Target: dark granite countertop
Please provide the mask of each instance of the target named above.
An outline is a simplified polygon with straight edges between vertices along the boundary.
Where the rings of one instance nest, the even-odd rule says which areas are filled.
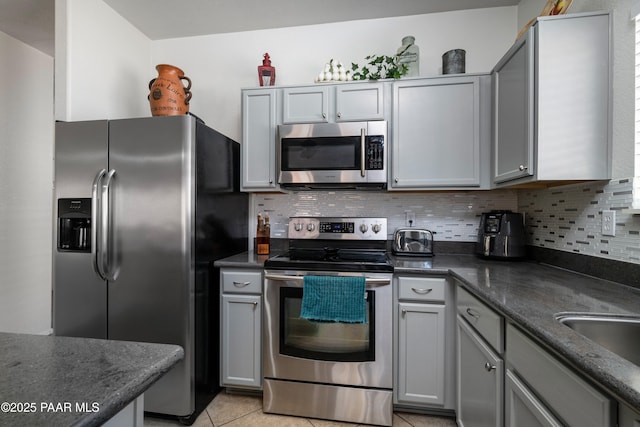
[[[176,345],[157,344],[78,338],[22,334],[0,333],[0,426],[95,426],[103,424],[134,400],[183,357],[183,349]]]
[[[279,252],[272,251],[269,255],[258,255],[253,251],[248,251],[218,260],[214,261],[214,266],[220,268],[256,268],[260,269],[263,268],[264,262],[271,257],[279,255]]]
[[[563,312],[580,312],[634,315],[640,315],[640,289],[546,265],[527,261],[484,260],[474,255],[438,254],[434,257],[422,258],[391,256],[395,274],[449,274],[461,281],[464,287],[537,340],[549,350],[592,382],[598,385],[615,398],[640,411],[640,368],[586,338],[556,320],[555,314]],[[261,268],[265,259],[250,252],[215,262],[216,267]]]
[[[395,274],[409,273],[430,274],[449,274],[461,280],[465,288],[480,298],[510,321],[527,332],[556,355],[578,371],[588,380],[599,385],[614,397],[640,411],[640,368],[581,335],[557,321],[555,314],[563,312],[580,312],[634,315],[640,315],[640,289],[550,266],[524,261],[505,261],[485,260],[472,255],[437,255],[431,258],[415,259],[394,257]]]

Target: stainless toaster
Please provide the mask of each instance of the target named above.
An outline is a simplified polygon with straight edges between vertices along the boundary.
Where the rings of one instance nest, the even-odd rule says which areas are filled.
[[[398,255],[421,256],[433,256],[433,235],[431,231],[425,229],[411,228],[402,228],[396,230],[394,234],[393,245],[392,249],[394,254]]]

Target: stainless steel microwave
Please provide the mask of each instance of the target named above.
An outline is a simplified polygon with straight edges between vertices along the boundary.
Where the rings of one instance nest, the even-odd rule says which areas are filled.
[[[368,122],[356,122],[279,125],[277,145],[278,182],[283,188],[298,189],[384,189],[387,185],[387,121],[370,121]]]

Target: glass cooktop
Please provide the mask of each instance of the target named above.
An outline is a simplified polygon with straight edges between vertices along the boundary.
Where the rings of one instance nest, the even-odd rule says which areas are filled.
[[[329,248],[308,249],[310,248],[300,249],[301,248],[290,249],[288,253],[270,258],[264,264],[265,268],[308,270],[320,271],[324,270],[337,271],[378,271],[393,272],[393,267],[387,257],[386,251],[377,250],[334,248]]]

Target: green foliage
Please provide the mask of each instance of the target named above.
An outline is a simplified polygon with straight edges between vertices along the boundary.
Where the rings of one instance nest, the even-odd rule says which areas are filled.
[[[361,67],[357,63],[352,63],[352,72],[353,80],[376,80],[388,78],[398,79],[407,73],[408,69],[407,65],[403,63],[399,63],[399,58],[396,56],[391,57],[387,56],[381,56],[371,55],[364,58],[368,61],[367,64]]]

